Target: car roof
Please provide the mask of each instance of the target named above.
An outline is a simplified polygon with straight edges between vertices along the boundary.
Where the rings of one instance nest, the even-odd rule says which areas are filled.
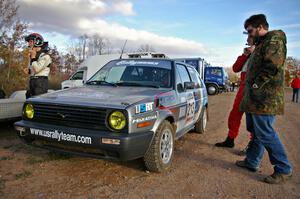
[[[176,60],[168,58],[124,58],[120,59],[115,59],[111,61],[116,61],[129,60],[133,60],[137,61],[135,60],[150,61],[176,61]]]
[[[114,59],[110,61],[114,61],[129,60],[139,60],[154,61],[171,61],[182,64],[190,66],[192,66],[192,65],[182,62],[176,59],[168,58],[124,58],[120,59]]]

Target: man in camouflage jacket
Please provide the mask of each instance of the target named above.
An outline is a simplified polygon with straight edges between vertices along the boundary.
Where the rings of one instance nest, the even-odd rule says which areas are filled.
[[[240,107],[241,111],[248,113],[262,114],[269,115],[279,115],[283,114],[284,110],[284,66],[286,55],[286,37],[284,32],[280,30],[276,31],[269,31],[265,36],[261,37],[259,42],[249,62],[249,68],[247,72],[246,85],[243,100]]]
[[[264,181],[271,184],[276,184],[281,183],[292,176],[292,168],[289,162],[284,148],[273,126],[275,119],[275,115],[283,114],[284,110],[284,65],[286,57],[286,37],[284,32],[280,30],[268,31],[268,24],[265,15],[264,14],[254,15],[247,19],[245,23],[245,28],[248,34],[256,38],[256,47],[250,58],[246,79],[244,94],[240,107],[241,111],[246,112],[246,116],[247,130],[253,133],[253,139],[248,149],[246,158],[242,161],[237,161],[237,165],[248,169],[255,172],[259,167],[265,148],[268,152],[271,164],[274,166],[274,173],[270,176],[266,177]]]

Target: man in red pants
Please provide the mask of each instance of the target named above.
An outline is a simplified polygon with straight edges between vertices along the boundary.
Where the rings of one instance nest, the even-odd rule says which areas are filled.
[[[216,143],[215,146],[220,147],[224,147],[233,148],[234,146],[234,140],[238,135],[242,117],[244,113],[240,112],[239,108],[243,95],[244,88],[245,84],[245,80],[248,62],[249,62],[249,58],[255,47],[253,43],[253,40],[249,35],[247,39],[248,44],[250,47],[244,49],[244,53],[240,56],[237,59],[232,68],[235,73],[241,72],[241,81],[240,86],[236,95],[233,106],[228,118],[228,135],[225,141],[223,142]]]

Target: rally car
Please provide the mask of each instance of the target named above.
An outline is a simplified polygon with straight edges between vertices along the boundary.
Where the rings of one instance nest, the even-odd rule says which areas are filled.
[[[29,99],[25,102],[23,110],[23,119],[14,124],[19,136],[25,141],[34,145],[71,153],[124,161],[143,158],[148,170],[159,172],[170,167],[174,152],[174,141],[190,131],[201,133],[205,131],[207,120],[207,114],[208,100],[205,86],[198,73],[194,67],[169,59],[120,59],[111,61],[98,71],[84,86],[67,89]]]

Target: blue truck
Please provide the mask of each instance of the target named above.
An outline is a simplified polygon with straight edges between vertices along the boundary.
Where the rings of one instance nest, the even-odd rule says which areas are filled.
[[[182,62],[195,67],[195,69],[199,72],[200,76],[204,81],[209,95],[215,95],[223,91],[227,91],[229,87],[228,82],[229,84],[228,75],[224,68],[219,66],[212,66],[203,59],[201,58],[181,58],[175,60]]]

